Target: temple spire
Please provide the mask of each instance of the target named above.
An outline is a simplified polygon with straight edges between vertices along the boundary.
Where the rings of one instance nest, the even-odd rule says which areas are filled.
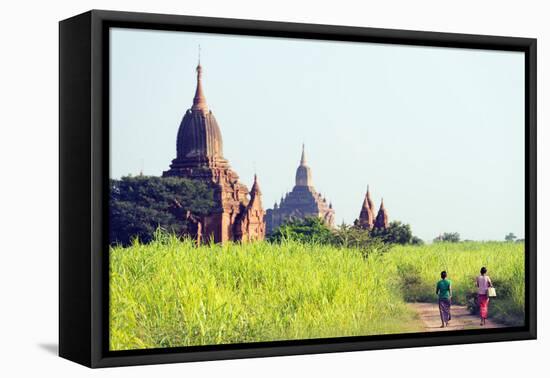
[[[306,166],[305,149],[305,145],[303,142],[302,147],[302,152],[301,156],[300,165],[304,166],[305,164]]]
[[[368,207],[373,214],[375,213],[375,208],[374,203],[371,197],[369,185],[367,185],[367,189],[366,194],[364,199],[363,208]]]
[[[261,197],[262,193],[261,192],[256,174],[254,174],[254,181],[250,191],[250,200],[247,206],[248,209],[254,209],[252,208],[260,209],[263,213],[263,209],[261,201]]]
[[[199,47],[199,51],[198,64],[196,68],[197,76],[197,83],[196,90],[193,102],[192,110],[200,110],[204,112],[208,112],[208,108],[202,87],[202,67],[200,63],[200,45]]]
[[[375,219],[374,205],[370,196],[369,186],[367,186],[367,190],[358,220],[357,219],[356,224],[362,228],[370,230],[374,227]]]
[[[254,196],[258,194],[261,195],[261,193],[259,185],[257,178],[257,174],[254,174],[254,181],[250,191],[251,196]]]
[[[389,220],[387,212],[384,206],[383,197],[381,200],[381,204],[377,215],[375,221],[374,227],[378,229],[387,229],[389,225]]]
[[[367,201],[368,205],[369,206],[372,213],[375,214],[375,210],[376,211],[374,203],[371,197],[370,192],[369,185],[367,185],[367,191],[365,200]]]
[[[296,174],[296,186],[313,186],[312,181],[311,169],[307,166],[306,162],[305,153],[305,146],[306,145],[302,144],[302,153],[301,155],[300,164],[297,169]]]

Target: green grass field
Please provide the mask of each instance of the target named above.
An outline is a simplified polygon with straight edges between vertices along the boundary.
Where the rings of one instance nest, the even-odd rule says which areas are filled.
[[[488,273],[497,291],[497,298],[490,300],[490,316],[497,321],[509,325],[522,325],[524,320],[524,302],[525,286],[524,263],[525,259],[523,243],[488,242],[464,242],[462,243],[442,243],[423,246],[396,246],[386,256],[386,263],[397,268],[398,276],[400,277],[403,296],[408,301],[434,301],[435,284],[440,271],[446,270],[453,284],[453,303],[467,305],[475,308],[474,299],[476,291],[475,280],[482,266],[488,267]]]
[[[356,250],[289,242],[277,245],[267,243],[214,245],[195,248],[191,242],[165,237],[146,245],[135,244],[127,248],[115,247],[110,249],[110,350],[117,350],[251,342],[412,332],[422,331],[418,319],[406,304],[408,300],[434,301],[434,288],[440,271],[446,269],[453,281],[456,300],[466,304],[467,294],[475,290],[472,281],[481,266],[486,265],[500,296],[492,302],[491,312],[511,323],[521,321],[523,314],[524,273],[523,268],[523,244],[507,243],[469,243],[395,247],[387,254],[371,254],[367,260]]]

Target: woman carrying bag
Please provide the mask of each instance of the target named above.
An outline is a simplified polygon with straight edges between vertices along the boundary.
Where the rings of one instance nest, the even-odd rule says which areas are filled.
[[[493,297],[496,296],[496,293],[490,278],[487,274],[487,269],[483,266],[480,271],[480,275],[476,278],[476,282],[478,289],[478,294],[477,296],[480,309],[480,316],[481,320],[480,325],[483,326],[488,316],[489,297]]]

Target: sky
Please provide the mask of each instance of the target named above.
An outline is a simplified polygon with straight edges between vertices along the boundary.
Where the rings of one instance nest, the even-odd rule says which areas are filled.
[[[444,232],[458,232],[464,240],[502,240],[508,232],[524,238],[524,53],[483,50],[239,36],[113,28],[110,33],[110,176],[116,178],[130,174],[161,175],[175,157],[177,131],[185,111],[191,107],[196,85],[196,69],[200,44],[204,92],[210,109],[216,117],[223,137],[224,156],[250,189],[256,171],[263,195],[264,208],[270,208],[283,194],[292,189],[303,143],[316,190],[333,203],[337,223],[351,223],[358,217],[368,184],[377,208],[382,197],[390,219],[410,224],[414,234],[427,241]]]

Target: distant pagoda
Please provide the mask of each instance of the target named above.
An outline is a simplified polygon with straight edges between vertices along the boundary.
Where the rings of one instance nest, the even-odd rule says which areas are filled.
[[[371,197],[369,188],[367,185],[367,190],[363,204],[361,210],[360,215],[356,223],[359,227],[370,230],[374,227],[375,219],[375,210],[374,203]]]
[[[367,185],[367,190],[360,213],[359,218],[355,222],[355,226],[365,229],[369,230],[376,229],[387,229],[389,224],[389,220],[387,212],[384,206],[383,199],[381,200],[381,204],[378,212],[375,217],[375,206],[373,201],[371,197],[369,188]]]
[[[197,73],[197,84],[192,107],[187,110],[180,124],[177,136],[177,151],[176,158],[172,160],[169,170],[163,172],[163,177],[182,177],[204,182],[214,190],[215,208],[212,213],[200,218],[193,217],[198,224],[193,228],[202,235],[192,235],[198,240],[219,242],[263,240],[265,235],[264,211],[262,207],[259,185],[256,175],[250,194],[246,186],[239,182],[239,176],[231,168],[228,161],[223,157],[223,143],[220,129],[212,111],[208,109],[202,86],[202,69],[200,62],[196,69]]]
[[[384,206],[384,202],[382,198],[380,207],[374,223],[374,228],[381,229],[387,229],[389,225],[389,220],[387,212]]]
[[[282,197],[279,203],[275,203],[272,209],[266,210],[266,233],[269,234],[286,221],[296,219],[303,219],[307,217],[320,217],[328,226],[333,227],[335,214],[334,210],[324,197],[314,189],[312,179],[311,168],[306,164],[305,147],[303,144],[300,163],[296,171],[295,185],[291,192]]]

